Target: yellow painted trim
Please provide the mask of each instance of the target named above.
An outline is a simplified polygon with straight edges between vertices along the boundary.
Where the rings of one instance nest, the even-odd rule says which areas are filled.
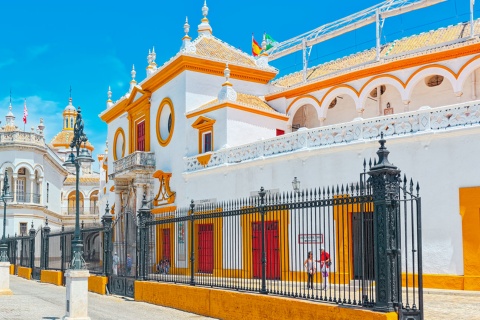
[[[132,153],[137,150],[137,125],[143,121],[145,121],[145,152],[150,151],[150,107],[151,107],[149,99],[150,95],[147,91],[142,97],[126,108],[126,111],[128,111],[129,129],[129,152]]]
[[[170,98],[164,98],[160,104],[160,105],[157,112],[156,123],[156,133],[157,139],[160,145],[164,147],[168,145],[173,135],[175,122],[175,116],[174,107],[172,102]],[[171,128],[168,136],[165,140],[161,138],[160,129],[160,117],[163,109],[167,104],[170,109],[171,117]]]
[[[223,77],[225,66],[224,62],[207,60],[199,57],[193,57],[181,55],[179,57],[164,67],[161,71],[145,81],[142,86],[144,92],[153,92],[167,83],[185,71],[191,71]],[[277,73],[273,71],[260,70],[242,66],[230,65],[230,78],[251,82],[266,84],[275,77]],[[117,118],[125,112],[130,100],[125,99],[104,112],[100,117],[104,122],[109,123]],[[134,90],[138,89],[135,86]],[[137,101],[142,99],[140,97]]]
[[[284,91],[265,96],[266,101],[269,101],[284,97],[288,99],[310,93],[321,89],[330,87],[360,79],[386,73],[418,66],[422,66],[460,57],[476,54],[480,51],[480,43],[476,43],[471,45],[429,54],[424,54],[414,57],[392,61],[391,62],[366,68],[358,71],[350,72],[324,80],[297,87]]]
[[[385,75],[381,75],[375,76],[368,80],[361,88],[358,92],[358,96],[360,96],[367,85],[368,85],[375,80],[381,78],[390,78],[396,81],[404,88],[406,88],[407,84],[405,83],[397,77],[389,74],[383,74]]]
[[[215,150],[214,149],[214,129],[213,127],[216,121],[216,120],[212,119],[202,116],[200,116],[191,126],[196,129],[198,130],[198,146],[199,154],[203,154],[203,134],[206,133],[211,132],[212,136],[211,147],[211,151]]]
[[[405,86],[409,85],[408,84],[412,79],[415,75],[424,70],[434,68],[438,68],[443,69],[452,74],[455,79],[457,78],[457,75],[449,68],[445,66],[437,64],[433,64],[429,65],[423,66],[414,71],[409,77],[405,83]],[[451,84],[452,86],[454,85],[452,84]]]
[[[206,154],[197,156],[197,159],[200,164],[205,167],[208,163],[212,155],[213,154],[210,153]]]
[[[104,295],[106,294],[106,288],[108,281],[108,277],[104,276],[102,276],[90,275],[88,279],[88,291]]]
[[[169,212],[174,212],[177,208],[177,206],[169,206],[165,207],[153,208],[151,211],[152,214],[159,214]]]
[[[113,153],[114,161],[118,160],[117,155],[117,149],[116,151],[117,145],[117,140],[120,135],[122,136],[123,140],[121,157],[122,159],[125,155],[125,142],[126,144],[125,134],[123,128],[118,128],[115,133],[114,137],[113,148]]]
[[[115,187],[116,186],[112,185],[109,190],[111,192],[115,191]]]
[[[32,269],[30,268],[19,266],[17,268],[17,276],[24,278],[28,280],[30,280],[31,279]]]
[[[338,85],[329,89],[325,94],[320,101],[320,108],[322,105],[324,100],[325,100],[329,93],[339,88],[346,88],[350,90],[355,94],[356,94],[358,98],[359,94],[359,92],[357,92],[352,86],[344,84],[339,84],[341,85]]]
[[[157,170],[153,175],[154,178],[158,178],[159,182],[159,188],[157,194],[154,199],[154,206],[166,205],[174,203],[176,198],[176,192],[171,191],[170,186],[170,179],[173,173],[166,173],[161,170]]]
[[[398,316],[395,312],[383,313],[357,308],[349,308],[336,305],[270,295],[261,295],[253,293],[238,292],[190,286],[183,286],[167,283],[135,281],[134,286],[135,300],[177,309],[219,319],[239,320],[252,319],[273,320],[282,319],[297,320],[314,319],[351,320],[363,319],[376,320],[397,320]]]
[[[63,284],[63,272],[54,270],[41,270],[40,278],[40,282],[53,284],[58,286],[62,286]]]
[[[462,233],[464,276],[470,280],[465,283],[465,289],[470,290],[480,290],[480,234],[478,229],[480,225],[480,187],[459,188],[459,210],[462,220]]]
[[[309,98],[314,100],[317,104],[320,109],[321,105],[320,102],[316,97],[306,94],[308,95],[303,95],[294,99],[289,105],[286,110],[287,115],[290,109],[293,105],[295,103],[299,100],[302,99],[307,99]]]
[[[12,264],[11,263],[9,271],[11,275],[15,275],[15,266],[16,265]]]
[[[279,242],[285,246],[280,252],[280,274],[281,280],[299,281],[306,275],[299,273],[298,275],[302,278],[297,278],[295,272],[290,272],[289,265],[289,261],[290,243],[288,233],[288,228],[290,221],[290,212],[286,210],[273,211],[275,212],[270,211],[266,213],[264,221],[266,222],[273,221],[278,221],[278,236]],[[250,214],[241,215],[242,241],[242,250],[244,277],[247,278],[253,278],[252,229],[252,223],[256,223],[261,222],[260,214],[258,212]]]
[[[270,118],[279,120],[288,121],[288,117],[280,114],[276,114],[256,109],[252,109],[247,107],[238,105],[233,102],[224,103],[218,104],[211,107],[187,114],[187,119],[204,114],[217,110],[224,108],[230,108],[247,112],[263,116]]]

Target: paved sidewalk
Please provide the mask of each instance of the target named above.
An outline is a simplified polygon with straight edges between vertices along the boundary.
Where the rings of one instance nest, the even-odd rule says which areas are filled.
[[[10,276],[10,287],[14,294],[10,296],[0,296],[0,319],[11,320],[61,319],[65,314],[65,301],[66,297],[65,288],[57,286],[24,279],[14,276]],[[106,296],[89,293],[89,315],[92,320],[110,320],[188,319],[213,319],[177,310],[140,302],[136,302],[131,299],[114,296]],[[440,320],[480,320],[480,291],[459,291],[424,289],[424,299],[425,319]]]
[[[61,319],[65,315],[66,291],[65,287],[57,286],[24,279],[16,276],[10,276],[10,288],[14,294],[10,296],[0,296],[0,319],[11,320]],[[105,296],[92,293],[89,293],[89,310],[88,315],[93,320],[118,320],[177,319],[212,319],[206,317],[177,310],[122,298],[117,296]]]

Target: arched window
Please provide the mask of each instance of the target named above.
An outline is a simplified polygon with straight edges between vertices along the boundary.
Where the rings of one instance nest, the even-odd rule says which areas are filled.
[[[68,118],[66,118],[65,121],[65,128],[68,128]]]
[[[73,116],[72,118],[71,116],[70,121],[71,126],[69,127],[73,128],[74,127],[73,122]]]
[[[93,191],[90,197],[90,214],[97,214],[99,213],[98,204],[98,191]]]

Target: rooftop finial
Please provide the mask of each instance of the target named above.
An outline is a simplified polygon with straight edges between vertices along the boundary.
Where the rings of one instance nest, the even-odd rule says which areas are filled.
[[[12,97],[11,88],[10,90],[10,106],[12,101]]]
[[[188,17],[187,15],[184,26],[185,37],[188,37],[189,29],[190,29],[190,25],[188,23]]]
[[[131,73],[132,81],[130,82],[135,82],[136,84],[135,76],[136,78],[136,73],[135,69],[134,64],[132,64],[132,68]]]
[[[206,35],[211,35],[212,33],[212,29],[210,25],[209,26],[209,21],[207,17],[209,9],[208,9],[207,5],[206,0],[205,0],[202,9],[202,13],[203,17],[201,21],[201,23],[198,27],[199,36],[203,34]]]
[[[111,99],[112,95],[111,87],[109,85],[107,93],[108,98],[107,103],[107,108],[111,108],[109,107],[113,106],[113,103]]]
[[[221,101],[229,100],[230,101],[236,101],[237,99],[237,94],[233,87],[232,83],[229,82],[230,74],[230,70],[228,67],[228,62],[224,70],[224,75],[226,79],[226,81],[222,84],[222,88],[218,94],[218,100]]]

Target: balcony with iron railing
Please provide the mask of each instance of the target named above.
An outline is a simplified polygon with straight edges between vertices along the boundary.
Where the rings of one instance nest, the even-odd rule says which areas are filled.
[[[423,107],[418,110],[365,119],[359,118],[348,122],[309,129],[303,129],[280,136],[248,144],[223,149],[203,155],[184,158],[185,171],[190,172],[232,164],[275,156],[281,154],[303,150],[345,145],[379,138],[382,132],[385,136],[409,136],[420,133],[432,133],[440,131],[456,130],[463,128],[480,126],[480,101],[469,102],[434,108]],[[208,161],[204,161],[204,155],[209,155]]]
[[[113,173],[109,176],[111,179],[116,178],[124,178],[133,177],[137,173],[153,173],[156,164],[155,159],[155,154],[151,152],[136,151],[131,154],[124,157],[118,160],[113,163]]]
[[[37,205],[41,203],[41,194],[35,193],[31,193],[18,192],[14,193],[11,193],[12,199],[7,202],[10,204],[20,204],[18,203],[25,204],[37,204]],[[3,205],[3,201],[0,201],[0,205]]]
[[[82,215],[98,215],[100,211],[99,212],[99,208],[94,206],[86,207],[81,204],[80,203],[79,210],[79,214]],[[65,215],[75,215],[76,213],[76,205],[72,206],[62,207],[62,214]]]

